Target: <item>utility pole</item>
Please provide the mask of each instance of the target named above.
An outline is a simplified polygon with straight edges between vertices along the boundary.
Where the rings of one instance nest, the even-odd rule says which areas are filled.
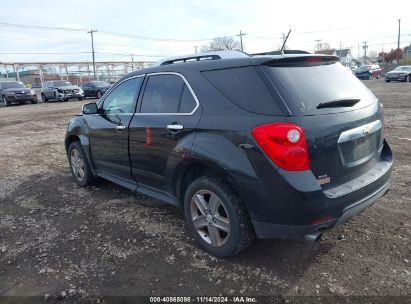
[[[97,30],[93,30],[91,29],[88,33],[92,34],[91,35],[92,50],[92,54],[93,66],[94,79],[96,79],[96,74],[95,63],[95,59],[94,46],[93,33],[97,32]]]
[[[320,45],[321,39],[316,39],[318,40],[315,40],[318,53],[321,49],[321,43]]]
[[[243,45],[242,36],[246,35],[246,33],[242,33],[241,29],[240,32],[240,34],[235,36],[239,36],[240,38],[241,51],[243,51]]]
[[[367,47],[367,42],[363,42],[364,46],[363,44],[364,54],[363,64],[365,65],[366,63],[366,54],[368,46]]]
[[[400,33],[401,23],[401,19],[398,19],[399,24],[398,33],[398,38],[397,53],[397,58],[399,64],[400,58]]]
[[[134,62],[133,54],[130,54],[132,62],[132,71],[134,71],[134,66],[133,62]]]

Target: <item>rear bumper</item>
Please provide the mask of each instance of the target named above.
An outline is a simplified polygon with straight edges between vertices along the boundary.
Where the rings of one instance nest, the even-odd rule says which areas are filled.
[[[340,217],[324,223],[315,225],[306,225],[302,226],[292,225],[283,225],[260,222],[253,222],[256,234],[258,238],[265,239],[277,238],[284,239],[294,239],[303,238],[308,239],[308,236],[316,236],[321,234],[324,232],[344,223],[351,218],[358,215],[367,208],[374,204],[377,200],[383,196],[389,191],[390,185],[389,182],[374,193],[365,198],[350,205],[344,208],[342,215]]]
[[[256,233],[259,238],[297,238],[312,234],[319,234],[343,223],[348,219],[358,214],[371,205],[388,191],[390,183],[393,160],[391,149],[385,140],[379,161],[371,168],[360,176],[325,191],[318,183],[315,177],[310,170],[304,171],[279,171],[279,175],[272,175],[263,182],[248,183],[244,182],[240,184],[239,192],[252,219]]]

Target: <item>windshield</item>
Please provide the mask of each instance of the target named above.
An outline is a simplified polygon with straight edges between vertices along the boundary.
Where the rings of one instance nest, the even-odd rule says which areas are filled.
[[[294,104],[302,115],[311,115],[340,112],[364,107],[370,104],[376,100],[372,93],[350,72],[344,66],[339,63],[330,63],[332,64],[310,65],[284,66],[273,66],[269,68],[273,76],[274,83],[281,89],[280,94],[287,100]],[[331,109],[317,109],[319,104],[339,100],[350,100],[352,99],[360,99],[360,101],[350,108],[342,107]]]
[[[411,71],[411,66],[401,66],[394,69],[396,71]]]
[[[26,86],[21,82],[3,82],[2,85],[3,89],[18,88],[26,88]]]
[[[103,81],[94,81],[93,84],[97,87],[102,87],[109,86],[109,84]]]
[[[365,65],[367,66],[361,66],[356,70],[361,72],[362,71],[367,71],[371,69],[371,66],[369,65]]]
[[[66,86],[71,86],[71,84],[67,81],[54,81],[53,84],[55,87]]]

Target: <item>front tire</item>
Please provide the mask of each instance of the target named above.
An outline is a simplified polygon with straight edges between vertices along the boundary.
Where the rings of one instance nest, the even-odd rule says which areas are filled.
[[[7,99],[5,95],[2,96],[3,105],[6,107],[10,106],[10,103]]]
[[[91,186],[96,184],[98,180],[93,174],[86,156],[82,148],[80,143],[76,141],[70,144],[68,151],[68,155],[71,172],[77,184],[82,187]]]
[[[236,255],[251,245],[255,238],[255,234],[248,213],[236,194],[222,179],[204,176],[197,179],[192,182],[187,189],[185,194],[184,205],[185,216],[189,230],[202,248],[213,255],[222,258]]]
[[[48,102],[48,100],[43,92],[41,95],[41,98],[44,103],[47,102]]]

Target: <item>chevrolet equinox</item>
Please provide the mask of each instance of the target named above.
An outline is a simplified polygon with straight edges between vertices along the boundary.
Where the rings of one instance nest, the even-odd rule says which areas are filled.
[[[383,106],[369,90],[333,56],[315,55],[300,51],[272,52],[253,56],[233,50],[163,60],[154,66],[133,72],[125,76],[105,94],[99,102],[84,105],[81,113],[70,120],[65,140],[65,145],[72,174],[79,186],[90,186],[102,178],[183,209],[189,230],[202,248],[218,257],[233,256],[248,247],[255,238],[300,238],[312,241],[318,240],[324,232],[343,223],[364,210],[385,194],[389,189],[392,163],[392,154],[384,135]]]

